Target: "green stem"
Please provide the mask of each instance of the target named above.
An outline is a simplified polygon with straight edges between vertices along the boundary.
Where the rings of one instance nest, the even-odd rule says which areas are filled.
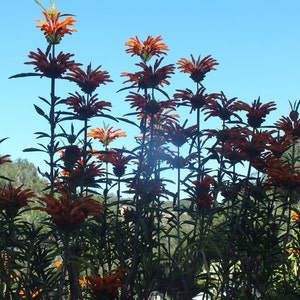
[[[177,230],[178,246],[180,243],[179,244],[180,239],[180,194],[181,188],[180,190],[181,173],[181,169],[179,166],[177,169]],[[180,156],[180,147],[178,145],[177,155],[179,159]]]
[[[197,180],[201,180],[202,174],[202,167],[201,152],[201,148],[200,127],[200,108],[198,108],[197,111],[197,159],[198,163],[197,176]]]
[[[50,95],[51,99],[50,114],[49,119],[50,117],[50,139],[49,156],[50,162],[49,160],[50,166],[50,194],[53,195],[54,193],[55,177],[55,165],[54,156],[56,151],[55,146],[55,130],[56,126],[55,113],[56,100],[55,91],[55,79],[53,76],[51,79],[51,93]],[[55,55],[55,47],[56,46],[52,45],[52,56],[54,59]]]

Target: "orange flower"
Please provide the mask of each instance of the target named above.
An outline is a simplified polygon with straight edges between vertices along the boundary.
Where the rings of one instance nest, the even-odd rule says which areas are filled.
[[[275,123],[275,125],[287,135],[291,136],[294,140],[298,139],[300,136],[300,120],[294,120],[289,117],[282,117],[279,121]]]
[[[172,144],[178,147],[180,147],[186,143],[188,139],[194,137],[196,134],[197,125],[191,126],[187,128],[185,128],[185,126],[187,122],[187,119],[182,126],[180,124],[176,123],[172,123],[170,122],[165,125],[167,126],[164,126],[164,131],[165,129],[168,138]]]
[[[287,189],[292,189],[300,187],[300,167],[293,167],[287,163],[282,160],[279,159],[275,160],[274,158],[272,165],[270,165],[270,167],[266,169],[266,174],[268,175],[268,179],[267,180],[272,183],[276,186],[280,186]]]
[[[268,143],[269,143],[268,147],[267,147],[269,151],[271,151],[274,156],[277,157],[281,157],[283,153],[285,153],[290,147],[296,143],[293,136],[284,134],[286,135],[275,137],[270,136]]]
[[[134,73],[130,73],[124,72],[120,76],[127,76],[130,78],[122,83],[132,82],[132,87],[137,85],[139,89],[142,88],[142,89],[153,88],[158,88],[158,86],[163,86],[164,84],[168,85],[171,83],[166,79],[172,77],[169,75],[174,74],[174,65],[170,64],[159,68],[160,63],[161,63],[163,58],[155,61],[154,66],[149,66],[142,62],[136,65],[144,70]]]
[[[125,269],[120,269],[117,273],[108,275],[101,277],[98,275],[91,277],[93,276],[87,276],[86,278],[88,281],[92,286],[93,293],[94,293],[97,298],[95,299],[115,299],[119,292],[119,288],[126,288],[126,285],[122,283],[121,279],[126,271]]]
[[[64,183],[66,183],[69,188],[80,187],[80,186],[91,187],[97,187],[98,177],[104,176],[100,165],[93,162],[84,165],[82,160],[79,160],[73,167],[73,169],[62,175],[67,175],[62,179],[64,179]],[[89,159],[91,158],[90,156]]]
[[[120,178],[121,177],[123,176],[127,167],[126,165],[132,158],[132,156],[127,156],[123,155],[124,150],[125,151],[124,147],[123,149],[113,150],[113,149],[103,154],[101,154],[98,156],[102,161],[111,163],[113,166],[113,171],[116,176]]]
[[[38,290],[37,290],[33,292],[29,291],[31,292],[26,291],[26,289],[24,288],[22,288],[19,293],[19,294],[21,297],[21,299],[33,299],[39,295],[42,291],[42,289]],[[30,298],[27,297],[29,296]]]
[[[201,88],[197,89],[196,93],[193,93],[192,90],[188,89],[188,88],[184,90],[177,90],[178,93],[175,93],[174,96],[175,99],[181,99],[183,102],[180,104],[184,106],[189,106],[191,107],[191,111],[199,109],[203,107],[208,104],[208,102],[215,98],[215,94],[207,94],[205,93],[206,89],[203,87],[199,87]]]
[[[63,148],[65,149],[60,150],[61,156],[62,161],[63,159],[65,170],[69,170],[69,171],[73,168],[75,163],[77,163],[80,159],[82,155],[82,149],[80,148],[76,145],[69,145],[65,147]]]
[[[8,264],[9,258],[9,257],[6,251],[4,251],[4,250],[0,252],[0,255],[2,262],[3,267],[6,268]]]
[[[167,53],[161,50],[169,50],[168,46],[167,45],[163,43],[158,43],[162,40],[162,36],[158,36],[155,38],[148,36],[146,40],[143,42],[140,41],[138,37],[133,38],[133,37],[129,38],[131,39],[124,44],[130,48],[126,50],[126,53],[131,53],[131,57],[132,56],[136,55],[141,57],[141,58],[144,62],[149,61],[152,57],[153,56],[160,56],[161,54],[165,54]]]
[[[58,268],[64,263],[62,261],[56,261],[54,264],[55,269],[56,268]]]
[[[65,101],[66,104],[69,105],[69,108],[74,110],[75,114],[76,112],[76,117],[81,120],[85,120],[95,116],[102,115],[103,115],[102,109],[103,110],[109,110],[108,106],[109,107],[111,107],[111,103],[110,102],[102,101],[98,101],[97,94],[93,95],[92,97],[88,97],[88,99],[86,99],[86,97],[81,95],[77,92],[74,94],[70,93],[70,97],[68,97]]]
[[[101,66],[99,66],[94,70],[92,70],[91,65],[90,63],[87,67],[87,71],[86,72],[80,68],[78,67],[72,69],[71,73],[68,73],[66,78],[72,81],[76,82],[83,92],[90,94],[101,84],[105,84],[108,82],[113,82],[110,78],[109,73],[106,71],[100,71]]]
[[[74,198],[68,193],[60,189],[59,191],[60,195],[58,199],[53,196],[54,195],[47,194],[44,196],[39,198],[41,201],[46,203],[48,205],[45,207],[35,207],[32,209],[44,211],[52,216],[52,222],[61,228],[68,228],[72,229],[77,225],[83,223],[88,216],[93,216],[97,217],[101,216],[103,210],[103,206],[98,202],[92,198],[92,195],[88,195],[83,197]]]
[[[256,128],[260,127],[261,125],[265,120],[266,115],[268,115],[271,111],[276,110],[276,105],[273,101],[263,104],[260,102],[260,98],[257,98],[259,99],[253,101],[252,105],[250,105],[242,101],[238,101],[234,106],[235,106],[235,110],[240,110],[245,111],[248,113],[246,115],[248,119],[247,121],[249,126]]]
[[[32,201],[30,199],[36,195],[29,189],[26,189],[22,190],[23,185],[17,188],[11,186],[8,188],[0,188],[0,207],[4,208],[6,212],[9,216],[15,216],[20,208],[28,205],[28,202]]]
[[[104,124],[104,128],[101,128],[91,129],[89,133],[88,132],[88,136],[98,140],[102,143],[104,147],[106,147],[112,142],[116,140],[117,138],[122,137],[126,137],[127,135],[126,133],[122,132],[121,133],[121,129],[113,129],[113,127],[108,127],[108,125]]]
[[[144,117],[145,114],[152,117],[155,116],[162,114],[165,109],[169,109],[172,111],[174,110],[177,104],[177,100],[172,100],[158,101],[151,99],[151,95],[147,94],[143,96],[140,94],[134,92],[130,92],[130,94],[125,98],[128,98],[124,101],[130,101],[131,103],[131,108],[136,108],[137,111],[141,111],[142,113],[140,116],[140,118]]]
[[[202,109],[205,111],[206,116],[205,121],[211,117],[215,116],[220,118],[221,120],[226,121],[230,121],[231,117],[235,117],[237,120],[242,121],[240,117],[236,112],[237,110],[235,106],[235,102],[237,98],[235,98],[227,99],[224,93],[222,92],[219,94],[215,94],[215,97],[212,98],[207,101],[207,105]]]
[[[299,222],[300,221],[300,217],[298,213],[299,212],[293,211],[292,214],[291,219],[296,222]]]
[[[79,279],[79,283],[81,287],[86,288],[87,286],[88,283],[89,285],[89,281],[86,279]]]
[[[34,71],[43,73],[37,75],[45,76],[51,78],[58,78],[67,71],[79,65],[73,61],[75,60],[68,60],[74,55],[69,53],[65,54],[61,52],[55,57],[53,58],[51,54],[49,56],[49,61],[46,54],[39,49],[37,53],[31,51],[28,57],[33,60],[29,62],[25,62],[25,64],[35,65]]]
[[[236,126],[238,127],[229,128],[225,127],[224,129],[220,130],[209,130],[207,135],[209,139],[213,136],[215,136],[218,142],[215,149],[218,152],[223,154],[225,158],[229,160],[232,164],[239,162],[247,157],[242,149],[250,149],[246,147],[248,147],[250,132],[247,128]]]
[[[62,38],[65,34],[72,34],[72,32],[78,31],[74,28],[70,28],[68,27],[73,26],[76,21],[72,16],[68,16],[68,17],[61,21],[59,21],[61,14],[55,7],[51,7],[48,11],[43,10],[42,12],[46,19],[46,21],[39,19],[36,20],[42,24],[37,24],[37,27],[44,31],[44,34],[49,44],[59,44]]]
[[[272,132],[273,131],[262,131],[260,132],[254,132],[256,133],[248,136],[247,136],[245,141],[241,141],[240,146],[241,151],[246,155],[245,159],[250,160],[254,158],[260,157],[267,149],[267,145],[269,144],[269,140],[271,136]]]
[[[202,210],[206,210],[210,209],[213,205],[214,203],[214,199],[212,190],[214,182],[214,180],[212,176],[206,175],[203,180],[196,180],[192,182],[195,185],[192,192],[193,194],[192,195],[196,202],[196,206],[200,211]]]
[[[191,56],[191,61],[187,59],[183,58],[182,58],[176,63],[180,66],[177,68],[181,69],[181,72],[190,74],[190,78],[197,83],[200,83],[204,78],[207,72],[211,71],[212,70],[216,70],[215,67],[219,63],[209,55],[205,57],[201,60],[200,55],[196,62],[192,54]]]
[[[287,250],[288,254],[293,255],[297,257],[300,257],[300,250],[296,249],[291,249]]]

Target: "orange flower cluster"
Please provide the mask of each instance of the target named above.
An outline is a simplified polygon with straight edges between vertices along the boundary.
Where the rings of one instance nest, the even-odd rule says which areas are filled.
[[[206,105],[203,109],[205,115],[207,115],[205,119],[203,120],[205,121],[211,117],[219,117],[221,120],[226,121],[231,121],[232,116],[241,122],[242,120],[237,112],[238,110],[235,104],[237,99],[236,97],[229,99],[227,99],[227,98],[223,92],[222,92],[218,94],[213,94],[214,96],[209,99],[206,103]]]
[[[97,300],[98,299],[115,299],[119,292],[119,288],[126,288],[126,284],[122,283],[121,279],[126,271],[125,269],[120,269],[117,273],[108,275],[101,277],[98,275],[92,277],[87,275],[86,279],[91,283],[93,292],[95,295]]]
[[[299,138],[300,136],[300,120],[289,117],[282,117],[279,121],[274,124],[287,135],[288,135],[295,140]]]
[[[26,189],[22,190],[23,185],[17,188],[11,186],[7,188],[0,188],[0,208],[2,208],[6,211],[7,215],[11,216],[12,217],[16,215],[20,208],[21,208],[28,205],[28,204],[35,195],[30,189]]]
[[[6,250],[5,252],[4,250],[0,252],[0,257],[2,262],[2,266],[5,268],[7,267],[9,259],[8,254],[7,255]]]
[[[166,130],[167,137],[174,146],[180,147],[186,143],[188,139],[193,137],[197,135],[196,128],[197,130],[197,125],[191,126],[187,128],[185,128],[185,126],[187,122],[187,119],[182,126],[180,124],[176,123],[167,123],[165,127],[164,125],[165,132]]]
[[[30,296],[30,298],[28,298],[28,293],[25,288],[24,288],[20,290],[19,294],[22,300],[23,299],[33,299],[39,296],[40,293],[41,295],[42,289],[34,291],[35,292],[29,292]]]
[[[167,114],[175,109],[177,102],[176,100],[169,100],[161,101],[151,100],[151,96],[148,94],[143,96],[139,94],[134,92],[130,92],[125,101],[131,102],[131,108],[136,108],[137,111],[142,111],[138,118],[141,119],[147,115],[149,121],[154,119],[157,121],[154,123],[158,124],[160,118],[160,121],[167,119],[175,118],[179,115],[170,115],[167,118]],[[164,111],[168,108],[168,112]]]
[[[213,101],[215,97],[215,94],[209,94],[205,93],[206,89],[204,87],[200,87],[195,93],[191,90],[187,88],[188,89],[182,90],[178,90],[176,91],[178,92],[173,95],[175,99],[181,99],[182,101],[183,102],[179,105],[186,106],[190,106],[191,108],[191,112],[194,110],[200,109],[207,105],[209,101]]]
[[[212,176],[206,175],[203,180],[197,180],[193,181],[194,186],[195,184],[194,191],[195,195],[194,195],[196,202],[196,207],[200,210],[205,210],[209,209],[213,206],[214,200],[213,194],[211,190],[212,187],[214,183],[214,180]]]
[[[72,34],[72,32],[78,31],[74,28],[70,28],[70,26],[73,26],[76,21],[72,16],[70,16],[61,21],[59,21],[61,14],[56,8],[52,7],[47,11],[42,11],[42,12],[46,19],[46,21],[39,19],[36,20],[41,23],[36,26],[45,32],[44,33],[44,34],[49,44],[59,44],[62,38],[65,34]]]
[[[275,161],[274,159],[273,161],[273,165],[266,170],[266,174],[268,175],[268,182],[270,182],[276,186],[279,186],[288,189],[294,189],[300,187],[300,167],[294,167],[294,168],[287,163],[284,162],[280,160]]]
[[[103,101],[99,101],[96,94],[90,97],[86,97],[81,95],[77,92],[74,94],[70,93],[70,96],[65,100],[65,104],[69,105],[69,109],[72,109],[74,112],[76,117],[81,120],[86,120],[92,117],[103,115],[103,110],[111,110],[108,108],[112,106],[110,102]]]
[[[288,254],[293,255],[297,257],[300,257],[300,250],[296,249],[291,249],[287,250],[288,252]]]
[[[106,71],[100,71],[101,66],[99,66],[94,70],[93,71],[90,63],[87,67],[87,71],[82,70],[81,68],[77,67],[72,70],[71,71],[66,78],[72,81],[76,82],[83,92],[87,94],[91,94],[98,86],[102,84],[106,84],[108,82],[112,82],[112,81],[108,72]]]
[[[207,72],[211,71],[212,70],[216,70],[215,66],[219,63],[209,55],[205,57],[201,60],[200,56],[196,61],[192,54],[191,56],[191,60],[189,60],[185,58],[182,58],[176,63],[180,66],[178,67],[181,71],[181,72],[190,74],[191,79],[197,83],[200,83],[204,78]]]
[[[106,125],[104,125],[104,128],[101,128],[91,129],[89,133],[88,132],[88,136],[99,140],[102,144],[105,148],[106,147],[112,142],[116,140],[117,138],[122,137],[126,137],[127,135],[126,133],[122,132],[121,133],[121,129],[113,129],[113,126],[109,127]]]
[[[123,153],[125,149],[124,148],[120,150],[114,150],[112,149],[105,153],[101,154],[99,154],[98,158],[104,162],[107,162],[112,164],[114,174],[119,178],[123,176],[127,167],[128,162],[132,159],[132,156],[127,156],[123,155]]]
[[[32,59],[32,61],[24,63],[30,65],[35,65],[34,70],[37,72],[42,72],[41,76],[45,76],[51,78],[58,78],[67,71],[79,65],[73,61],[75,60],[70,60],[70,58],[75,55],[69,53],[65,54],[61,52],[54,58],[50,53],[49,57],[49,61],[47,56],[42,50],[38,49],[38,53],[31,51],[28,57]]]
[[[79,283],[82,288],[86,288],[89,283],[90,282],[86,279],[79,279]]]
[[[169,50],[168,46],[165,44],[159,42],[163,39],[160,35],[155,38],[148,36],[146,40],[142,42],[140,41],[138,37],[133,38],[133,37],[129,38],[131,39],[124,44],[130,48],[126,50],[126,53],[131,53],[131,57],[132,56],[136,55],[141,57],[141,59],[145,62],[149,61],[153,56],[159,56],[162,54],[166,54],[166,52],[163,52]]]
[[[254,128],[257,128],[261,126],[261,125],[265,120],[266,115],[270,113],[272,111],[276,109],[276,105],[273,101],[263,104],[261,102],[259,97],[256,101],[255,99],[251,105],[241,101],[238,101],[235,105],[235,109],[238,110],[242,110],[247,112],[248,125]]]
[[[168,85],[170,84],[167,79],[171,77],[171,74],[174,74],[174,70],[175,68],[173,64],[166,65],[159,68],[161,62],[162,62],[163,58],[156,60],[153,66],[149,66],[142,62],[136,65],[142,68],[142,70],[135,73],[131,73],[123,72],[120,76],[126,76],[130,78],[122,83],[132,82],[133,86],[137,85],[138,87],[143,89],[152,88],[158,88],[159,86]]]
[[[83,223],[88,216],[93,216],[97,217],[101,216],[103,211],[103,207],[100,203],[93,199],[91,195],[86,196],[73,199],[69,193],[64,191],[61,188],[59,191],[60,195],[59,200],[52,195],[48,194],[38,199],[47,204],[47,207],[35,207],[32,209],[44,211],[52,216],[52,222],[61,228],[69,228],[71,229],[77,225]]]
[[[299,222],[300,221],[300,217],[298,213],[295,211],[293,211],[292,214],[291,219],[296,222]]]

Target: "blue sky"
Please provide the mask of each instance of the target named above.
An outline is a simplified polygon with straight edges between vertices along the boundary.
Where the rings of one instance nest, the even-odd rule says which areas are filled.
[[[160,34],[170,49],[164,63],[175,63],[182,57],[189,58],[190,54],[203,57],[210,54],[218,61],[217,71],[209,73],[203,83],[209,92],[224,92],[228,98],[235,97],[250,103],[260,95],[262,102],[276,101],[278,109],[271,117],[271,121],[289,113],[288,100],[294,101],[300,98],[299,72],[300,64],[299,1],[259,0],[250,1],[230,0],[142,1],[56,0],[56,7],[63,13],[75,14],[77,20],[76,27],[78,31],[71,36],[66,36],[57,51],[74,53],[76,61],[86,65],[91,62],[94,67],[100,65],[109,72],[114,82],[102,87],[98,91],[100,99],[112,102],[114,116],[120,116],[129,111],[129,104],[124,102],[126,92],[116,93],[124,79],[120,77],[120,73],[125,71],[132,72],[136,70],[134,64],[138,61],[125,53],[125,42],[132,36],[139,36],[143,41],[149,35],[156,36]],[[49,80],[36,78],[8,79],[13,74],[32,71],[32,66],[24,65],[28,58],[29,51],[36,51],[38,47],[44,50],[47,45],[44,36],[36,26],[35,18],[43,18],[40,7],[32,0],[16,0],[2,2],[2,15],[0,20],[1,36],[0,61],[1,69],[0,76],[2,112],[0,138],[10,137],[0,145],[0,154],[11,154],[12,158],[26,158],[37,165],[42,164],[44,157],[35,153],[23,153],[22,149],[36,146],[35,131],[47,130],[47,125],[34,110],[33,104],[41,105],[38,96],[49,97]],[[166,89],[171,95],[176,89],[195,88],[188,75],[177,72],[171,80],[171,86]],[[76,91],[75,87],[61,83],[58,87],[58,95],[63,98],[70,92]],[[40,0],[47,9],[51,5],[49,0]],[[94,125],[101,128],[103,120],[97,120]],[[186,115],[182,119],[190,117]]]

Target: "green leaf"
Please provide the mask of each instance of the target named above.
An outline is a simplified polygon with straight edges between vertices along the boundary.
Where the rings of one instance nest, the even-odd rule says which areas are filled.
[[[130,89],[136,89],[140,87],[137,86],[127,86],[129,87],[125,87],[118,90],[117,93],[121,91],[127,90]]]
[[[163,94],[166,98],[170,100],[170,97],[169,96],[166,92],[161,89],[156,87],[157,88],[153,88]]]
[[[48,100],[42,97],[39,97],[39,99],[43,101],[49,105],[50,107],[51,104]]]
[[[138,126],[136,123],[125,118],[118,118],[118,120],[123,121],[130,124],[135,126],[139,128],[139,124]]]
[[[50,138],[50,135],[46,133],[42,132],[35,132],[34,134],[38,135],[37,139],[38,138],[42,138],[45,137]]]
[[[1,143],[7,139],[9,138],[7,137],[2,139],[1,138],[0,143]]]
[[[45,118],[49,121],[49,118],[41,108],[34,104],[35,109],[39,115],[43,116]]]
[[[26,77],[39,76],[39,77],[43,76],[43,74],[37,73],[19,73],[21,74],[17,74],[9,77],[9,79],[17,78]]]
[[[22,152],[46,152],[44,150],[36,148],[27,148],[22,150],[24,151]]]

